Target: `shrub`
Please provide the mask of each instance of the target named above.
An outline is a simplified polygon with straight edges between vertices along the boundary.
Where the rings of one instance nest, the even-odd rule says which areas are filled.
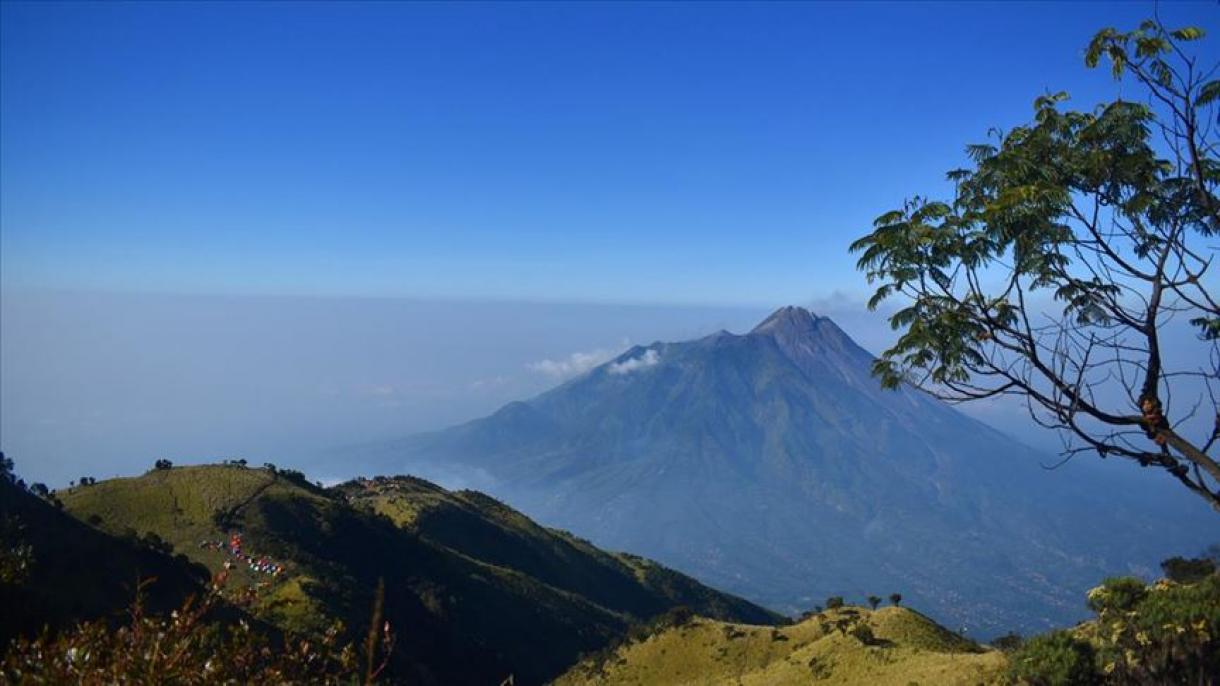
[[[1024,640],[1017,632],[1010,632],[992,640],[990,643],[991,647],[1006,653],[1012,653],[1022,648],[1024,644]]]
[[[1117,577],[1106,579],[1101,586],[1090,590],[1087,596],[1088,607],[1099,614],[1104,614],[1108,612],[1124,612],[1132,610],[1147,594],[1147,585],[1141,580],[1134,577]]]
[[[668,610],[654,621],[654,626],[658,629],[674,627],[682,627],[691,623],[696,615],[690,607],[683,605],[679,605]]]
[[[864,645],[872,645],[875,641],[874,633],[868,625],[862,622],[858,622],[849,628],[847,633]]]
[[[2,516],[0,520],[0,584],[19,586],[27,582],[34,563],[34,551],[27,539],[23,523],[14,516]]]
[[[1199,582],[1216,572],[1216,563],[1207,558],[1189,559],[1178,557],[1174,557],[1163,561],[1161,567],[1167,578],[1173,582],[1188,584]]]
[[[1010,660],[1010,675],[1016,683],[1032,686],[1085,686],[1100,683],[1095,664],[1095,653],[1093,647],[1087,642],[1077,638],[1069,631],[1061,630],[1031,638]]]
[[[870,595],[867,599],[868,603],[873,610],[876,610],[882,599],[879,597],[874,595]]]
[[[1115,683],[1206,683],[1209,675],[1220,674],[1220,577],[1210,576],[1198,583],[1185,585],[1162,581],[1151,587],[1130,611],[1107,610],[1098,617],[1099,656],[1103,672]]]
[[[841,596],[832,596],[827,598],[825,605],[827,609],[837,609],[843,607],[844,601]]]
[[[190,599],[168,617],[146,616],[138,592],[124,625],[114,629],[105,621],[86,622],[56,635],[45,633],[35,639],[19,638],[12,643],[0,664],[0,683],[173,683],[190,684],[213,683],[258,684],[286,683],[335,684],[373,683],[379,678],[393,645],[388,623],[379,628],[374,620],[363,666],[353,645],[338,646],[339,626],[312,640],[290,636],[274,642],[251,629],[246,621],[223,623],[211,618],[222,605],[220,593],[224,577],[219,577],[202,601]],[[143,581],[139,587],[141,591],[149,584]]]
[[[891,603],[896,606],[900,604],[903,598],[900,593],[893,593],[888,597]]]

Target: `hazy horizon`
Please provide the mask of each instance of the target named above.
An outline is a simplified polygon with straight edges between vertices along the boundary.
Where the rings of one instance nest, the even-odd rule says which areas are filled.
[[[594,304],[362,297],[251,296],[21,291],[0,295],[0,424],[0,445],[26,479],[60,487],[82,476],[101,478],[141,473],[162,457],[186,464],[239,458],[305,469],[311,478],[331,480],[357,476],[361,470],[327,459],[333,449],[392,440],[473,420],[558,385],[634,345],[699,338],[721,329],[743,334],[776,308],[793,303],[829,317],[874,355],[895,339],[882,312],[868,312],[861,300],[845,295],[758,307]],[[1055,433],[1034,425],[1019,406],[972,403],[958,409],[1046,453],[1050,465],[1060,443]],[[1104,468],[1141,479],[1147,475],[1129,462],[1078,456],[1070,469]],[[1181,498],[1168,478],[1136,483]],[[1166,346],[1190,345],[1191,333],[1183,328]]]

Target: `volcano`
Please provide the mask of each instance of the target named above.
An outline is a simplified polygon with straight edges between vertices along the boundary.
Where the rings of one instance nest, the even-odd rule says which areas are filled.
[[[548,525],[565,528],[600,545],[653,557],[717,587],[792,614],[839,594],[851,598],[896,593],[944,623],[986,635],[1009,630],[1031,631],[1072,622],[1085,614],[1081,593],[1107,575],[1152,572],[1161,558],[1202,549],[1207,516],[1190,510],[1198,524],[1165,526],[1167,520],[1188,521],[1175,507],[1140,494],[1138,479],[1122,481],[1081,464],[1050,471],[1041,466],[1055,460],[913,388],[883,390],[870,371],[874,359],[831,320],[798,307],[784,307],[743,335],[721,331],[698,340],[637,346],[548,392],[460,426],[363,449],[350,459],[380,473],[414,472],[433,479],[458,473]]]

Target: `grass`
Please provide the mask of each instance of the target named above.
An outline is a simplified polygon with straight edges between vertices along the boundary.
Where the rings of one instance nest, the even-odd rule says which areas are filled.
[[[563,672],[582,655],[600,650],[635,623],[679,605],[689,605],[700,613],[738,621],[772,621],[779,617],[743,600],[714,591],[660,565],[607,553],[573,536],[541,527],[520,513],[483,494],[471,491],[451,492],[418,478],[398,477],[351,482],[323,490],[285,473],[224,464],[153,470],[139,477],[110,480],[60,492],[66,511],[123,541],[154,535],[215,574],[231,560],[225,551],[200,546],[201,541],[226,541],[229,531],[241,531],[245,552],[284,564],[286,572],[274,577],[237,564],[229,571],[229,587],[242,601],[241,608],[256,619],[291,633],[316,634],[337,620],[349,628],[366,625],[376,590],[384,579],[386,620],[403,629],[404,640],[395,652],[396,673],[423,683],[496,683],[512,672],[521,683],[543,683]]]
[[[951,633],[925,617],[906,608],[889,607],[873,611],[865,608],[848,607],[819,614],[789,626],[744,625],[697,618],[683,625],[667,628],[640,641],[627,643],[611,653],[582,662],[555,682],[556,686],[651,684],[749,684],[766,685],[793,684],[865,684],[909,686],[914,683],[939,685],[1001,683],[1007,659],[997,651],[986,649]],[[868,627],[872,635],[866,640],[834,628],[837,621]]]

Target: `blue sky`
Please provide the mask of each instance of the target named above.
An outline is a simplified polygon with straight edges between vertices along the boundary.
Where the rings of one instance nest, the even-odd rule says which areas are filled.
[[[943,171],[961,164],[963,144],[980,139],[988,128],[1025,122],[1035,95],[1066,88],[1083,107],[1120,92],[1104,71],[1084,70],[1080,54],[1090,34],[1103,25],[1131,26],[1153,11],[1153,3],[746,4],[4,3],[0,8],[0,285],[9,290],[54,289],[217,294],[357,295],[770,306],[866,289],[845,248],[878,215],[912,194],[943,191]],[[1215,3],[1161,4],[1164,21],[1215,27]]]

